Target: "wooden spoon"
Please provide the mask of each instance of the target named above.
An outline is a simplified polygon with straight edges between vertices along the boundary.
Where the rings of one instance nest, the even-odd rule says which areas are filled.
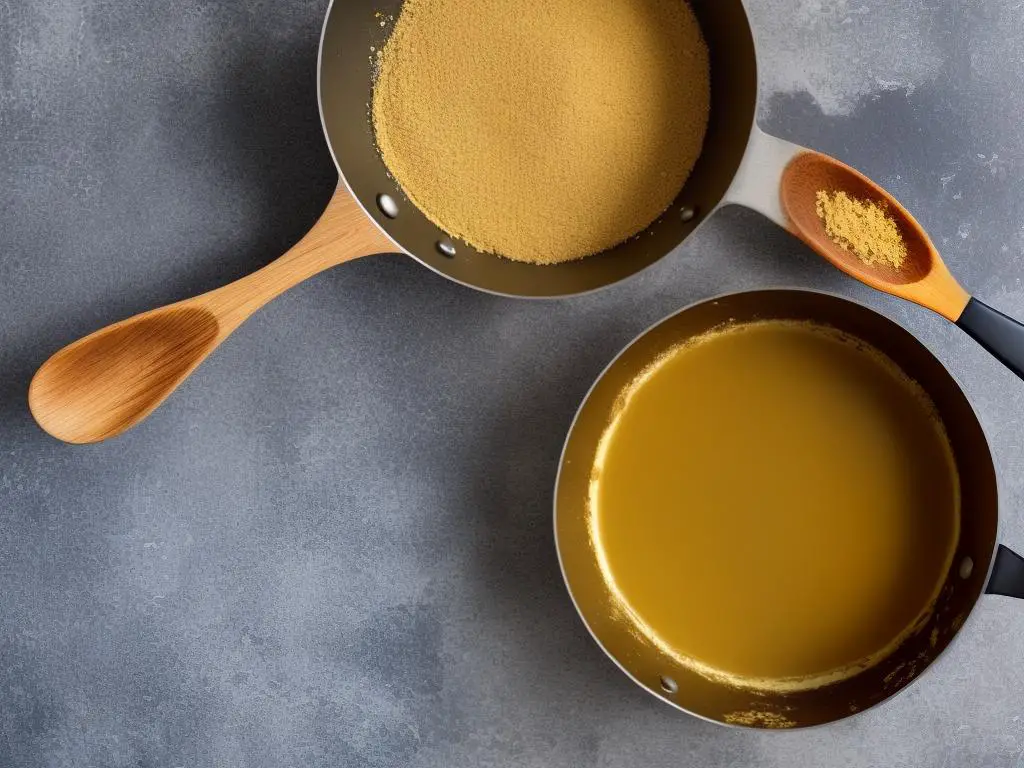
[[[55,353],[36,373],[29,388],[29,406],[36,421],[50,434],[69,443],[94,443],[117,435],[136,425],[158,407],[195,368],[255,311],[291,287],[324,270],[359,257],[396,250],[395,246],[369,219],[344,185],[340,184],[322,216],[302,240],[273,263],[233,283],[194,298],[131,317],[88,335]]]
[[[789,161],[782,174],[780,188],[781,205],[790,230],[836,267],[871,287],[913,302],[932,310],[956,324],[1020,377],[1024,379],[1024,326],[971,296],[950,273],[925,231],[909,212],[886,191],[859,172],[835,159],[814,151],[802,151]],[[884,263],[867,264],[856,255],[830,239],[816,209],[818,191],[844,192],[851,198],[883,204],[899,229],[907,249],[907,257],[900,269]]]

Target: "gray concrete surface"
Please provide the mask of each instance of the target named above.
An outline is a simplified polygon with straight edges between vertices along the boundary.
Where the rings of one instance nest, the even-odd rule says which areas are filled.
[[[624,679],[586,636],[562,588],[551,540],[549,498],[561,441],[578,401],[607,359],[645,325],[687,303],[723,291],[782,284],[831,289],[866,301],[910,327],[960,376],[988,431],[1000,468],[1005,542],[1024,549],[1024,386],[937,317],[859,288],[754,214],[730,209],[640,279],[595,296],[558,303],[516,303],[464,290],[398,256],[347,265],[301,286],[252,319],[144,426],[109,445],[66,447],[38,432],[25,408],[31,372],[56,348],[109,321],[217,286],[269,261],[306,230],[330,194],[334,177],[315,109],[314,67],[324,1],[0,0],[0,768],[267,766],[650,766],[1024,766],[1024,603],[984,598],[959,644],[909,693],[857,720],[806,733],[763,734],[725,730],[674,713]],[[1005,311],[1024,317],[1024,25],[1018,0],[750,0],[764,57],[764,126],[854,163],[892,188],[932,233],[953,270],[969,287]]]

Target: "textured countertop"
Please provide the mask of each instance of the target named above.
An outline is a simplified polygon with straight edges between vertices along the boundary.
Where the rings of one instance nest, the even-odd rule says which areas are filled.
[[[335,175],[321,135],[315,100],[316,49],[325,1],[0,0],[0,768],[285,766],[566,766],[929,766],[1024,766],[1024,602],[983,598],[960,640],[919,684],[887,705],[848,722],[806,732],[767,734],[727,730],[678,714],[628,682],[588,638],[562,587],[550,531],[550,495],[563,436],[579,401],[608,358],[651,321],[710,294],[769,285],[794,285],[838,291],[869,303],[916,332],[962,381],[988,432],[1001,476],[1003,540],[1024,549],[1024,385],[937,317],[855,285],[753,212],[724,209],[680,250],[633,281],[590,297],[553,303],[498,299],[459,287],[398,256],[362,260],[308,281],[255,316],[147,423],[117,441],[85,449],[61,445],[37,430],[26,411],[26,387],[33,370],[56,348],[110,321],[229,282],[272,259],[309,227],[332,192]],[[749,0],[762,54],[762,125],[780,135],[838,155],[883,182],[918,216],[964,284],[1002,310],[1024,318],[1024,13],[1018,0]]]

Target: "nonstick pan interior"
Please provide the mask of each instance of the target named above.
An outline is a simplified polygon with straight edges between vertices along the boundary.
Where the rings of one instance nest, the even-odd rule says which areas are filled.
[[[741,0],[691,0],[710,49],[712,94],[710,122],[704,149],[688,182],[668,211],[644,233],[606,252],[579,261],[550,266],[523,264],[480,252],[459,240],[453,257],[442,254],[437,243],[447,236],[414,207],[389,176],[376,148],[369,114],[372,92],[372,53],[385,43],[401,10],[401,0],[347,0],[333,3],[326,19],[321,49],[319,88],[322,114],[327,138],[342,176],[365,209],[402,248],[429,267],[461,283],[490,292],[527,297],[554,297],[585,292],[617,282],[647,267],[677,247],[720,202],[739,165],[753,124],[757,90],[756,62],[752,37]],[[382,213],[376,200],[381,193],[391,195],[399,204],[399,214],[393,220]],[[451,104],[452,120],[458,120],[459,104]],[[695,212],[692,217],[682,215],[683,208]],[[552,55],[552,66],[558,66],[557,55]]]
[[[638,683],[671,704],[712,720],[756,727],[802,727],[834,721],[869,708],[901,690],[931,664],[959,630],[984,587],[995,545],[997,521],[996,479],[986,439],[971,406],[951,375],[919,341],[892,321],[856,303],[825,294],[804,291],[768,290],[726,296],[691,307],[661,322],[636,341],[612,363],[591,391],[571,430],[562,458],[555,500],[555,526],[559,555],[566,581],[580,615],[604,650]],[[618,618],[590,545],[586,519],[587,489],[596,448],[618,394],[642,369],[675,344],[727,322],[742,322],[765,319],[809,320],[830,325],[865,340],[889,356],[928,392],[939,410],[950,437],[960,475],[962,496],[961,533],[953,564],[929,623],[880,664],[836,685],[790,694],[751,693],[710,681],[669,658]],[[664,551],[651,553],[652,557],[673,557],[671,541],[664,542]],[[737,466],[737,482],[743,482],[742,468]]]

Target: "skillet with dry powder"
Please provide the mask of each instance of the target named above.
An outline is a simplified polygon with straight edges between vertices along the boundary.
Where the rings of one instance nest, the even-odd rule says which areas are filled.
[[[525,262],[548,264],[573,260],[603,251],[643,231],[667,209],[683,186],[700,153],[708,121],[710,96],[708,52],[695,16],[684,0],[473,0],[406,0],[382,55],[372,103],[373,128],[385,164],[406,195],[436,225],[481,250]]]

